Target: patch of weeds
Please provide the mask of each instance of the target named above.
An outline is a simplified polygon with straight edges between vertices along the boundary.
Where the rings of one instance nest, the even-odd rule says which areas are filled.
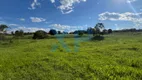
[[[126,48],[129,50],[136,51],[140,50],[138,48],[134,47],[130,48]]]
[[[132,67],[135,68],[142,68],[142,62],[139,60],[127,59],[121,59],[123,58],[116,60],[119,64]]]
[[[142,68],[142,62],[138,60],[132,60],[130,66],[134,68]]]
[[[47,62],[49,61],[49,57],[46,57],[41,60]]]
[[[4,43],[1,44],[3,45],[9,45],[9,43],[8,42],[4,42]]]
[[[101,41],[105,39],[103,36],[96,36],[92,38],[91,37],[91,41]]]
[[[139,49],[140,48],[133,47],[129,48],[116,48],[111,50],[117,51],[121,50],[125,50],[138,51]]]
[[[25,47],[23,51],[26,52],[34,52],[38,51],[34,48],[31,48],[27,47],[26,49]]]
[[[30,43],[34,43],[38,41],[37,40],[34,40],[30,41]]]

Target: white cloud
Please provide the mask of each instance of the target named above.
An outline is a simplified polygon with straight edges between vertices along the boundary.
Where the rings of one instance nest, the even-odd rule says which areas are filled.
[[[50,3],[55,3],[55,0],[49,0],[52,2]]]
[[[99,14],[99,20],[105,20],[118,21],[118,20],[121,21],[125,21],[138,22],[142,22],[142,13],[133,13],[129,12],[123,13],[119,13],[111,12],[113,13],[108,12],[104,12],[104,13]]]
[[[19,27],[21,25],[15,24],[10,24],[7,26],[14,27]]]
[[[86,2],[86,0],[61,0],[59,1],[61,5],[57,7],[61,10],[61,11],[63,14],[67,14],[72,12],[74,7],[73,6],[75,3]]]
[[[71,32],[77,30],[83,30],[83,26],[75,26],[65,25],[57,24],[53,24],[49,26],[51,27],[49,28],[58,30],[62,31],[66,31]]]
[[[113,13],[108,12],[104,12],[104,13],[99,14],[99,20],[104,20],[117,21],[127,21],[132,22],[136,25],[134,26],[140,27],[138,26],[142,25],[142,13],[130,13],[132,12],[119,13],[111,12]]]
[[[36,7],[40,6],[41,4],[37,1],[39,0],[34,0],[31,5],[32,6],[27,9],[33,10],[37,8]]]
[[[60,11],[64,14],[68,14],[74,11],[72,10],[71,10],[64,12],[65,11]]]
[[[23,30],[25,32],[34,32],[39,30],[43,30],[47,32],[49,32],[50,29],[48,28],[44,28],[32,27],[18,26],[20,27],[14,28],[13,28],[7,31],[7,33],[11,33],[12,31],[15,32],[17,30]]]
[[[60,9],[63,14],[68,14],[72,12],[73,12],[73,8],[75,8],[73,6],[74,4],[82,2],[86,2],[88,0],[59,0],[60,5],[56,8]],[[37,1],[39,0],[34,0],[31,5],[32,6],[27,9],[33,10],[40,6],[41,4]],[[54,3],[57,1],[53,0],[49,0],[52,2],[50,3]]]
[[[38,30],[43,30],[48,32],[50,29],[46,28],[48,29],[43,28],[31,27],[19,27],[16,29],[23,30],[25,32],[34,32]]]
[[[54,24],[50,25],[48,28],[44,28],[32,27],[25,27],[24,25],[14,24],[8,24],[9,27],[10,25],[10,29],[8,29],[7,33],[11,33],[12,31],[15,32],[17,30],[23,30],[25,32],[34,32],[38,30],[43,30],[47,32],[49,32],[50,29],[54,29],[58,31],[62,31],[63,33],[63,31],[68,32],[72,32],[76,30],[85,30],[86,28],[85,27],[89,25],[79,26],[72,26],[68,25]]]
[[[19,18],[20,21],[25,21],[25,19],[23,18]]]
[[[23,30],[25,32],[34,32],[38,30],[43,30],[47,32],[49,32],[50,29],[54,29],[58,31],[63,31],[61,32],[65,31],[70,32],[77,30],[83,30],[83,26],[71,26],[67,25],[55,24],[50,25],[48,28],[44,28],[32,27],[27,27],[16,24],[10,24],[8,25],[12,28],[8,30],[7,33],[11,33],[12,31],[15,32],[17,30]]]
[[[7,33],[11,33],[12,31],[15,32],[17,30],[23,30],[25,32],[34,32],[38,30],[43,30],[47,32],[51,29],[49,28],[45,28],[31,27],[25,27],[24,25],[14,24],[6,24],[11,28],[8,28]]]
[[[31,17],[29,18],[33,21],[31,22],[43,22],[47,20],[43,18],[41,18],[35,17]]]
[[[138,0],[127,0],[127,3],[131,3],[136,1]]]

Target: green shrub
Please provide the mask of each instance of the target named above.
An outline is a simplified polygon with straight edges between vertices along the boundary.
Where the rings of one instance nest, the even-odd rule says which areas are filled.
[[[15,36],[18,37],[23,37],[24,35],[24,31],[22,30],[19,30],[15,31]]]
[[[39,30],[35,32],[33,36],[33,39],[43,39],[47,37],[47,33],[46,32],[42,30]]]
[[[112,33],[112,29],[108,29],[108,33],[111,34]]]
[[[49,32],[50,35],[56,35],[57,33],[57,31],[53,29],[52,28]]]
[[[78,32],[79,37],[80,36],[83,36],[84,33],[82,32]]]

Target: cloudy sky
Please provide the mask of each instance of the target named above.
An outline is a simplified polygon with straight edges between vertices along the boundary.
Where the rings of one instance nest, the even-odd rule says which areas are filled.
[[[107,29],[110,28],[116,30],[114,29],[134,28],[142,28],[142,0],[0,0],[0,6],[1,4],[0,11],[0,24],[6,24],[10,26],[9,31],[23,29],[24,31],[28,31],[33,32],[37,30],[43,30],[47,31],[51,29],[51,28],[54,29],[64,31],[73,31],[79,29],[87,29],[87,27],[94,27],[96,23],[100,22],[104,23],[104,24]]]

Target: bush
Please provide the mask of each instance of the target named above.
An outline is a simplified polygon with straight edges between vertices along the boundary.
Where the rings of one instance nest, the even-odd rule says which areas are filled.
[[[82,32],[78,32],[79,37],[80,36],[83,36],[84,33]]]
[[[62,34],[61,31],[58,31],[58,34]]]
[[[103,31],[103,34],[107,34],[108,32],[105,28]]]
[[[56,35],[57,34],[56,30],[52,29],[49,31],[50,36],[51,35]]]
[[[35,32],[33,36],[33,39],[42,39],[46,38],[47,34],[46,32],[42,30],[39,30]]]
[[[96,25],[93,30],[94,30],[93,35],[94,36],[101,36],[103,34],[102,31],[103,30],[106,28],[104,27],[103,23],[99,23],[97,24]]]
[[[22,30],[19,30],[15,31],[15,36],[18,37],[23,37],[24,33],[24,31]]]
[[[108,29],[108,32],[109,34],[112,33],[112,29]]]

